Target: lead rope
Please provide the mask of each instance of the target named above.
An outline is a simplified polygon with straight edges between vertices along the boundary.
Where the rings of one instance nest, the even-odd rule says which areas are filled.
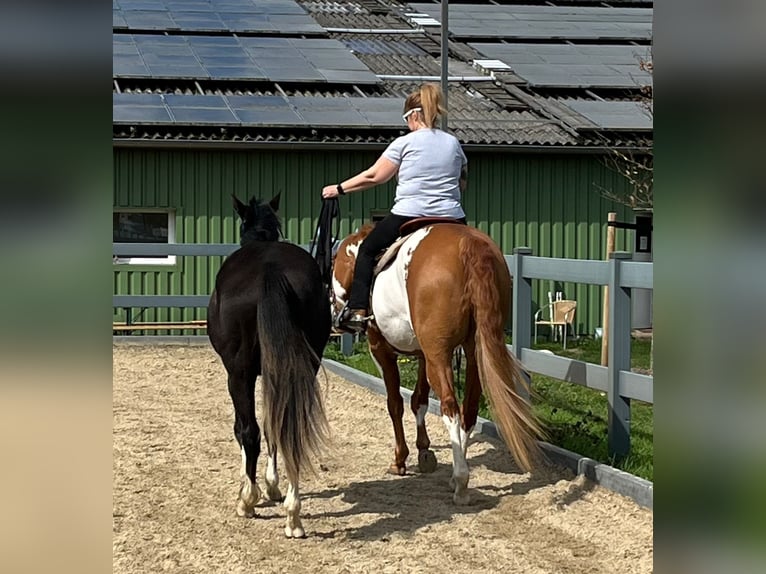
[[[339,232],[340,216],[339,202],[337,198],[323,198],[316,230],[308,251],[318,264],[321,276],[327,290],[330,300],[335,303],[334,289],[332,289],[333,243]],[[334,234],[332,228],[333,220],[337,220]]]

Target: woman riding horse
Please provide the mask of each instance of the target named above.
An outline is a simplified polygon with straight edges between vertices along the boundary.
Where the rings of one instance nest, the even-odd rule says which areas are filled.
[[[461,205],[460,196],[466,185],[467,161],[459,142],[454,136],[436,128],[437,122],[445,111],[441,90],[436,84],[425,84],[406,98],[403,118],[411,132],[394,140],[371,167],[340,183],[324,186],[322,198],[331,198],[367,189],[390,180],[394,175],[398,175],[395,201],[389,215],[377,223],[361,245],[356,261],[353,283],[347,307],[339,321],[341,328],[352,331],[364,330],[368,315],[369,295],[373,274],[375,257],[398,238],[400,226],[416,217],[429,216],[452,218],[465,223],[465,214]]]

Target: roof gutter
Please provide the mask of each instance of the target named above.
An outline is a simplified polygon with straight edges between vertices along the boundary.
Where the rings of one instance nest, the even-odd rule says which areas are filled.
[[[276,149],[302,151],[347,151],[351,149],[382,150],[389,144],[382,142],[356,142],[352,143],[338,142],[251,142],[179,140],[114,139],[112,147],[124,149],[132,148],[145,149],[176,149],[198,150],[202,149],[229,150]],[[493,144],[463,143],[462,148],[468,152],[500,152],[570,154],[576,155],[585,154],[595,154],[604,155],[614,150],[638,152],[647,152],[651,149],[643,146],[622,146],[616,147],[598,146],[555,145],[533,144]]]

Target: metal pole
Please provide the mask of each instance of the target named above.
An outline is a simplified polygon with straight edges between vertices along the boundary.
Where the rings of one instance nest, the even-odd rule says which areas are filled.
[[[444,105],[448,111],[448,21],[448,0],[441,0],[441,86],[444,98]],[[448,127],[448,116],[444,115],[441,121],[441,128],[446,131]]]

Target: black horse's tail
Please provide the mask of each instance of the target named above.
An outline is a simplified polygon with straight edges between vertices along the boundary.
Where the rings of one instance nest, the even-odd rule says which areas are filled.
[[[302,469],[312,470],[311,454],[318,455],[325,441],[328,428],[316,374],[321,361],[309,343],[295,317],[298,301],[292,288],[284,276],[267,274],[264,280],[264,293],[257,312],[258,337],[260,345],[263,395],[264,431],[269,439],[275,443],[282,456],[288,480],[296,485]]]

